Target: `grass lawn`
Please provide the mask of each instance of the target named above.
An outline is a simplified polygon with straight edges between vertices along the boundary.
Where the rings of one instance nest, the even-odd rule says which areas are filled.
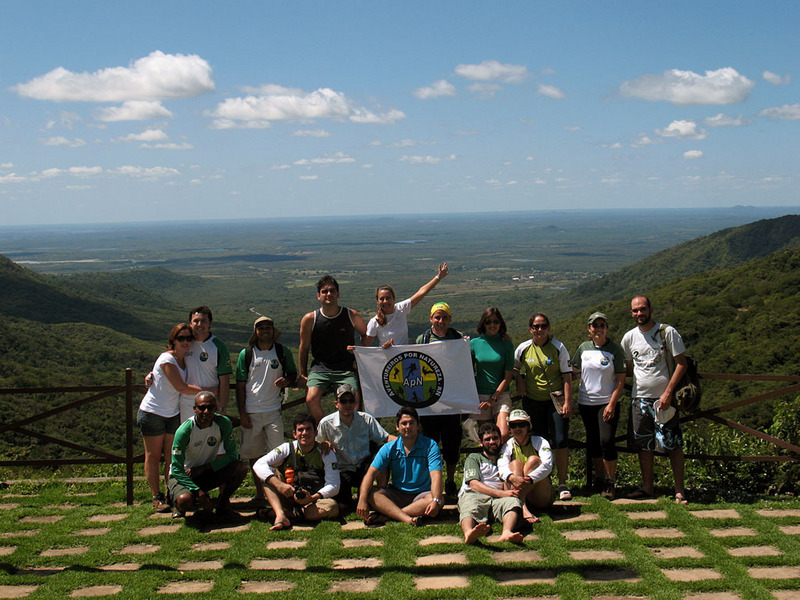
[[[313,527],[297,526],[288,532],[268,532],[269,525],[253,519],[246,488],[236,505],[241,517],[205,526],[191,518],[173,522],[168,515],[153,515],[149,503],[125,507],[123,484],[114,481],[72,485],[56,479],[43,485],[15,484],[0,492],[0,597],[54,598],[85,597],[144,598],[246,598],[258,596],[292,599],[317,599],[328,593],[335,598],[390,598],[394,600],[434,598],[560,598],[566,600],[619,597],[673,600],[687,598],[800,599],[800,500],[788,499],[678,506],[665,497],[649,502],[607,501],[596,495],[558,504],[530,531],[522,545],[494,542],[492,537],[474,546],[464,546],[454,511],[418,529],[396,523],[369,529],[354,515]],[[139,481],[136,495],[142,501],[149,495]]]

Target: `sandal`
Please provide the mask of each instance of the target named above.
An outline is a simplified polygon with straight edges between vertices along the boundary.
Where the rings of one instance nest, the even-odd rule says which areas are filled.
[[[566,484],[561,484],[558,489],[559,491],[559,500],[564,501],[568,501],[572,499],[572,495]]]
[[[686,505],[689,503],[688,500],[683,492],[677,492],[674,497],[675,504]]]

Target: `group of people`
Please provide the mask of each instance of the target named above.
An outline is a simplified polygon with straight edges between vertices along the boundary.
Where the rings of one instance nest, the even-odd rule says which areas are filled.
[[[498,308],[486,308],[470,341],[479,406],[472,418],[479,426],[476,437],[481,450],[466,457],[460,490],[455,479],[462,439],[462,415],[419,415],[413,407],[402,407],[396,415],[397,436],[389,434],[375,417],[363,411],[353,352],[355,345],[408,345],[408,314],[449,272],[444,262],[434,277],[409,298],[398,303],[389,285],[377,289],[377,315],[366,322],[357,311],[339,305],[339,282],[327,275],[316,284],[319,308],[302,316],[297,367],[289,349],[279,343],[280,332],[270,317],[256,318],[247,347],[240,352],[234,369],[226,346],[211,333],[212,313],[205,305],[191,310],[188,321],[172,328],[167,346],[145,380],[148,388],[137,415],[145,446],[145,472],[155,510],[181,516],[188,510],[211,514],[210,490],[220,488],[216,513],[228,513],[231,494],[242,484],[250,467],[256,486],[255,502],[269,504],[257,510],[257,517],[272,520],[272,530],[287,529],[295,518],[314,520],[334,518],[350,507],[372,525],[389,519],[416,525],[438,514],[446,496],[457,497],[464,538],[468,544],[487,534],[491,518],[502,524],[501,540],[518,542],[520,520],[536,523],[536,513],[552,504],[554,493],[549,477],[555,465],[560,500],[572,499],[567,483],[568,437],[574,383],[578,381],[577,410],[585,425],[587,452],[594,464],[597,490],[614,499],[617,455],[614,441],[626,375],[633,376],[631,420],[642,473],[642,486],[630,496],[641,499],[653,496],[653,451],[669,453],[675,481],[675,500],[684,504],[682,438],[671,398],[686,366],[682,339],[674,328],[654,322],[649,298],[633,297],[630,310],[636,324],[618,344],[607,337],[608,318],[598,311],[588,318],[588,337],[571,356],[564,344],[552,337],[548,316],[537,312],[529,318],[530,339],[514,348]],[[416,338],[417,345],[466,337],[451,327],[452,311],[447,302],[435,302],[430,310],[430,327]],[[285,441],[281,404],[283,388],[305,385],[307,410],[294,418],[290,442]],[[235,375],[235,394],[241,426],[240,447],[235,440],[227,409],[231,374]],[[324,416],[321,400],[325,392],[335,392],[334,413]],[[167,498],[160,489],[160,457],[171,455],[164,472]],[[512,407],[511,381],[521,398],[521,408]]]

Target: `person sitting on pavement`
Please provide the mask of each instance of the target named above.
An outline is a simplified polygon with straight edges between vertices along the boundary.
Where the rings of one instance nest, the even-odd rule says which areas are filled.
[[[502,442],[502,433],[494,423],[484,423],[478,430],[482,452],[472,453],[465,459],[463,481],[459,494],[459,518],[465,541],[469,545],[491,532],[490,516],[496,521],[502,523],[502,532],[498,541],[505,542],[522,543],[523,535],[515,530],[518,519],[522,511],[521,490],[512,487],[505,490],[504,481],[500,478],[497,464]]]
[[[508,418],[511,437],[503,446],[498,461],[499,477],[515,489],[519,490],[522,501],[523,516],[528,523],[536,524],[539,520],[530,509],[539,510],[549,507],[553,501],[553,491],[549,476],[553,468],[553,455],[548,441],[543,437],[531,434],[531,424],[529,415],[522,409],[511,410]]]
[[[275,515],[274,523],[270,530],[276,531],[290,528],[292,524],[291,517],[312,521],[337,518],[339,510],[335,497],[340,488],[340,476],[334,452],[323,453],[316,441],[317,421],[308,413],[298,413],[293,422],[293,441],[284,443],[269,452],[254,464],[253,470],[264,487],[265,496]],[[266,508],[260,508],[256,514],[259,519],[266,519]]]
[[[356,512],[364,518],[367,525],[377,524],[390,519],[418,526],[422,524],[422,517],[435,517],[443,506],[441,453],[436,442],[420,433],[419,415],[413,407],[403,407],[397,413],[396,424],[399,435],[397,439],[384,445],[378,452],[362,481]],[[376,481],[379,487],[372,487]]]
[[[341,483],[336,499],[339,504],[352,507],[353,503],[352,488],[360,489],[361,483],[373,457],[370,447],[371,443],[380,445],[395,440],[397,436],[388,434],[377,419],[368,413],[356,410],[356,395],[350,384],[343,384],[336,389],[335,407],[337,411],[324,417],[318,426],[317,442],[323,444],[327,443],[336,453]]]
[[[215,413],[218,407],[215,395],[207,390],[195,395],[194,416],[183,423],[176,432],[172,448],[172,458],[168,489],[173,505],[173,518],[183,517],[187,511],[198,511],[200,516],[209,516],[213,505],[208,494],[210,490],[220,488],[216,511],[217,516],[223,516],[230,511],[230,497],[239,488],[247,474],[247,465],[240,461],[237,444],[232,436],[233,426],[229,418]],[[225,453],[218,455],[221,447],[225,449]]]

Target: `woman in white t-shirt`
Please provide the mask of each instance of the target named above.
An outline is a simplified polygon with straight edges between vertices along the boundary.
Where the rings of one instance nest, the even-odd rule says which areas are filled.
[[[186,384],[186,368],[185,357],[194,339],[191,327],[185,323],[180,323],[171,329],[166,351],[159,356],[152,369],[152,382],[141,402],[137,416],[137,423],[142,433],[145,453],[144,464],[145,476],[152,493],[153,507],[157,512],[168,512],[170,509],[160,489],[160,462],[163,454],[165,465],[165,486],[169,473],[172,445],[175,432],[180,424],[179,394],[196,394],[205,389]]]
[[[366,335],[362,345],[371,346],[376,338],[382,347],[388,347],[394,345],[408,345],[408,329],[407,318],[411,311],[448,273],[447,262],[438,266],[438,271],[436,276],[418,290],[412,297],[397,303],[393,288],[388,285],[380,286],[375,293],[378,306],[377,315],[368,321]]]

